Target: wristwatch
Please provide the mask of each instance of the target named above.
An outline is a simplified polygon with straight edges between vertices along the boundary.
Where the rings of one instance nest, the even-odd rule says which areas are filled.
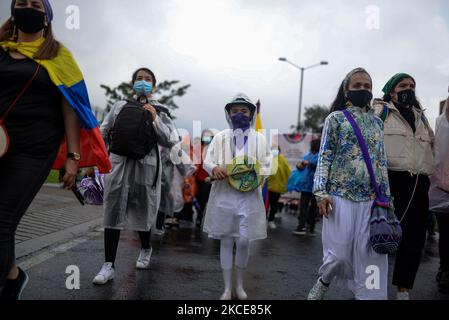
[[[72,160],[79,161],[80,161],[80,157],[81,158],[79,153],[73,152],[75,153],[69,153],[67,154],[67,158]]]

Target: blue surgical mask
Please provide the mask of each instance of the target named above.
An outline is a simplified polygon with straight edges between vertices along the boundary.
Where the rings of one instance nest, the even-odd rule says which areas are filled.
[[[144,80],[139,80],[141,81],[136,81],[133,88],[137,95],[141,96],[144,95],[146,96],[152,93],[153,89],[153,84]]]
[[[202,138],[202,142],[207,145],[211,143],[213,138],[214,137],[208,136],[206,136]]]

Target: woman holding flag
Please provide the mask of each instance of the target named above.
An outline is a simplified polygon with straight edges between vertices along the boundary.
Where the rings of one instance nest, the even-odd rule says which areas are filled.
[[[48,0],[13,0],[11,4],[11,16],[0,29],[0,129],[0,300],[13,300],[20,299],[21,294],[28,281],[26,273],[15,265],[15,232],[22,217],[45,181],[51,169],[65,167],[64,187],[69,188],[74,186],[77,172],[79,167],[97,166],[102,173],[108,173],[111,168],[106,148],[100,133],[97,122],[91,110],[86,87],[81,72],[71,54],[64,46],[54,39],[51,22],[53,18],[52,8]]]

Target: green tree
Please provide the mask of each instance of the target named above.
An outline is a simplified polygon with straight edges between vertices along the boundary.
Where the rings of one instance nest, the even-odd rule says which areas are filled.
[[[187,91],[191,86],[190,84],[186,85],[179,85],[180,81],[176,80],[171,81],[164,81],[160,83],[156,86],[156,90],[154,95],[158,100],[161,104],[163,104],[173,111],[179,108],[179,107],[175,101],[175,98],[184,96],[187,92]],[[123,82],[116,87],[112,88],[106,85],[101,84],[101,88],[105,90],[105,94],[108,99],[107,104],[106,110],[109,112],[113,105],[118,101],[126,99],[131,99],[133,95],[133,87],[131,83]]]
[[[304,113],[305,119],[303,123],[302,127],[315,133],[321,133],[323,128],[326,117],[328,116],[330,111],[328,107],[320,105],[314,105],[311,107],[306,107],[305,114]]]

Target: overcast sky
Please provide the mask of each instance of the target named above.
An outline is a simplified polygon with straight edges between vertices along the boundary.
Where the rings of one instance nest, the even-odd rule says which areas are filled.
[[[180,108],[176,113],[178,127],[191,130],[193,120],[202,120],[202,126],[220,129],[227,127],[223,111],[224,106],[237,92],[244,92],[254,100],[260,99],[262,104],[262,118],[265,128],[287,132],[297,119],[299,94],[299,70],[277,59],[282,56],[302,66],[312,65],[322,60],[329,61],[329,65],[306,70],[305,75],[303,105],[321,104],[330,105],[344,76],[354,67],[363,66],[371,73],[374,83],[374,95],[378,97],[385,82],[396,72],[412,73],[417,82],[417,94],[425,107],[433,125],[438,112],[439,102],[447,97],[449,82],[449,0],[443,0],[340,0],[221,0],[51,0],[55,14],[54,28],[57,38],[71,50],[83,71],[89,90],[92,104],[104,107],[107,100],[99,84],[114,86],[129,79],[133,71],[140,66],[147,66],[154,70],[159,80],[177,80],[192,86],[187,95],[178,100]],[[66,29],[66,8],[74,4],[80,8],[80,30]],[[0,17],[3,22],[9,15],[10,0],[0,0]],[[375,18],[378,9],[379,21]]]

